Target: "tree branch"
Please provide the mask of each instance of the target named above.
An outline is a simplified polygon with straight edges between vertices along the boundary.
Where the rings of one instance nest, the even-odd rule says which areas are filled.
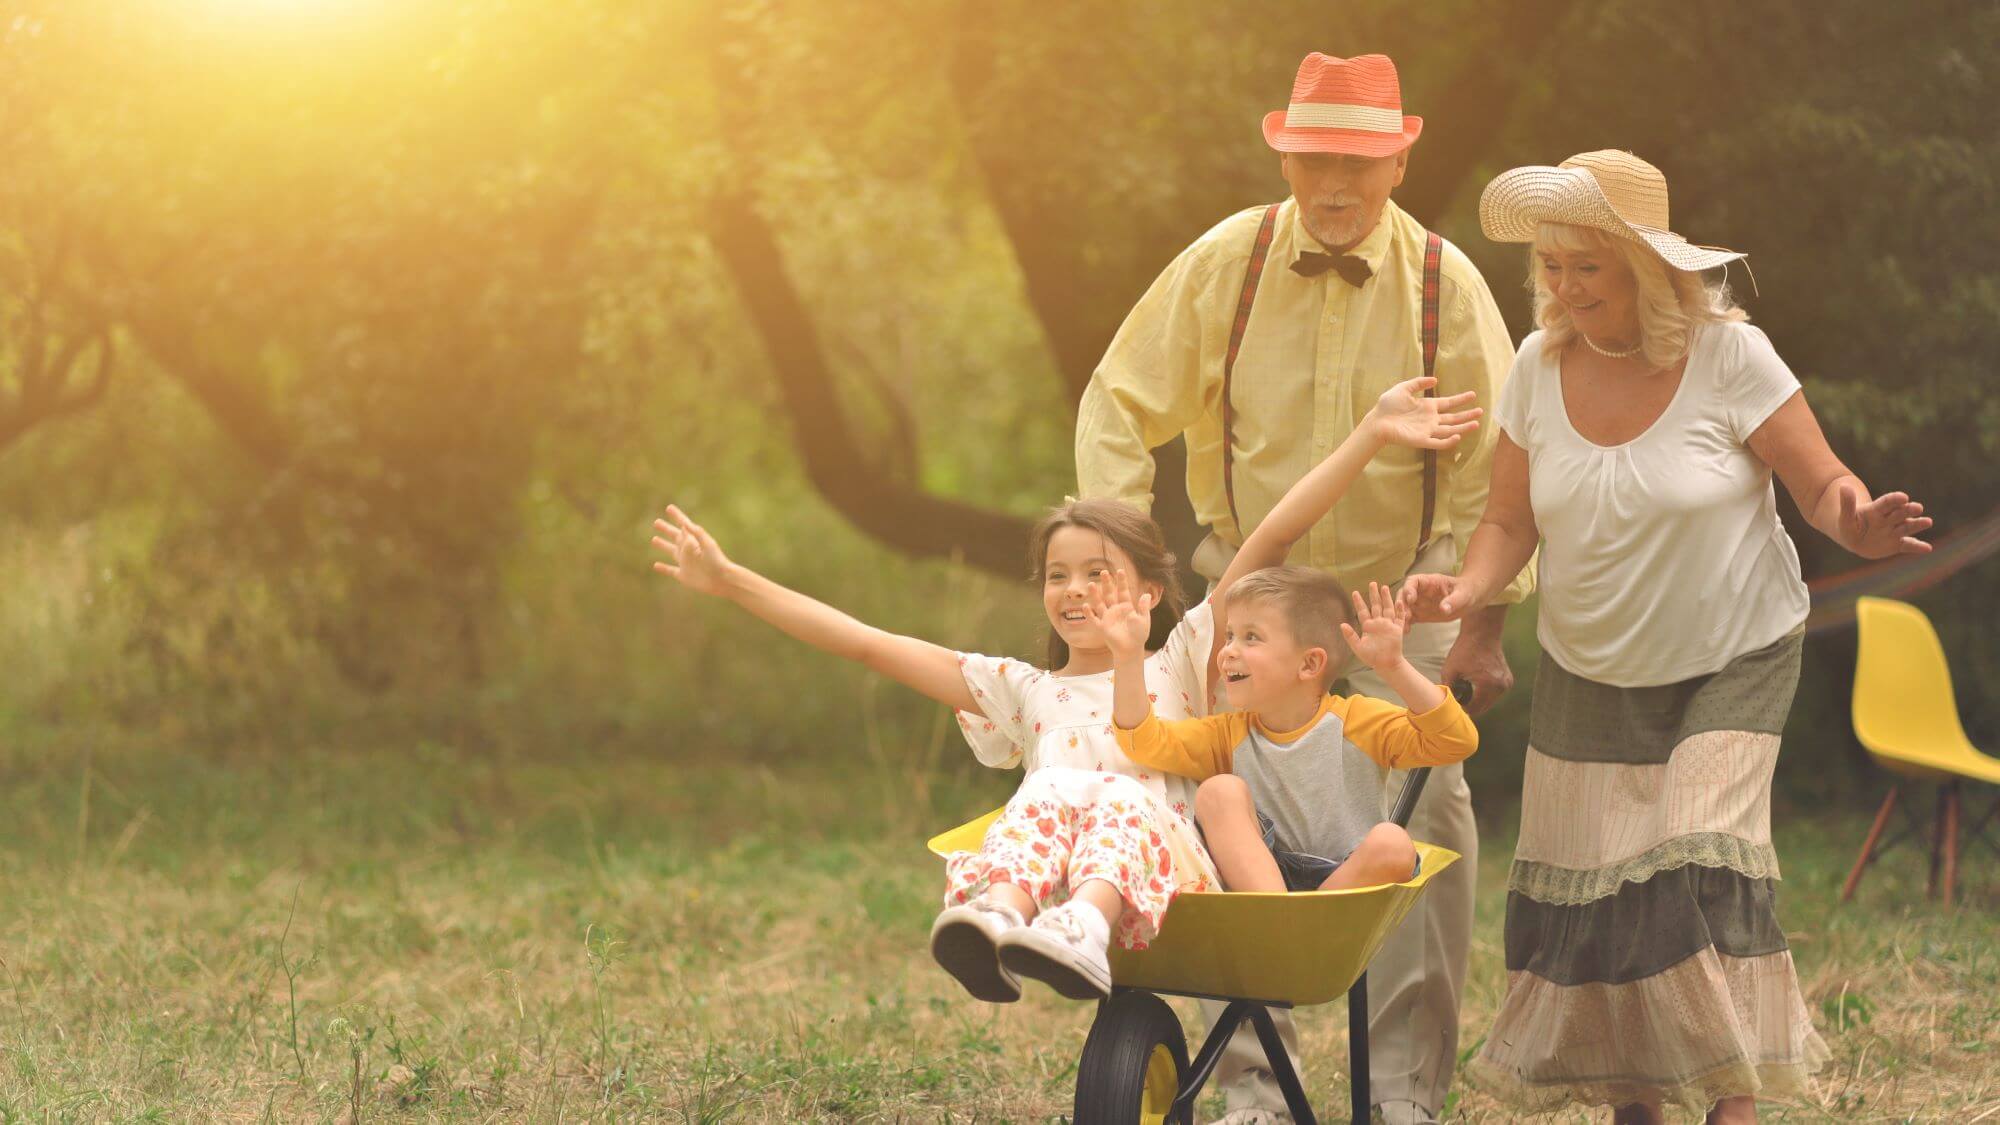
[[[710,38],[726,148],[720,196],[709,208],[712,241],[768,351],[807,478],[831,505],[858,528],[893,549],[917,557],[953,557],[987,572],[1014,578],[1022,574],[1022,552],[1031,524],[1021,517],[941,497],[885,475],[842,410],[824,344],[785,268],[773,231],[754,209],[748,172],[763,133],[757,111],[759,87],[746,72],[757,57],[742,21],[718,12]]]
[[[27,287],[24,330],[20,334],[19,353],[14,364],[18,388],[10,403],[0,401],[0,450],[4,450],[33,428],[50,420],[86,409],[102,398],[108,386],[116,355],[108,321],[98,310],[88,307],[83,328],[66,334],[51,356],[50,298],[63,285],[61,275],[68,263],[67,233],[60,233],[56,252],[48,264],[37,271],[31,262],[32,279]],[[87,382],[74,386],[71,379],[87,351],[97,348],[97,363]]]
[[[768,350],[807,476],[833,507],[866,533],[897,550],[916,557],[962,556],[963,562],[994,574],[1019,577],[1029,524],[1024,518],[955,501],[898,484],[874,470],[843,415],[815,328],[787,274],[771,230],[739,194],[712,205],[714,244]]]

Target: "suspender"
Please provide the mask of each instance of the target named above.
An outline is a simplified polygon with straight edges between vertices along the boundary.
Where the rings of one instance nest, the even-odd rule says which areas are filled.
[[[1269,252],[1280,204],[1273,204],[1266,208],[1248,263],[1224,359],[1222,387],[1223,480],[1229,513],[1239,535],[1244,534],[1233,491],[1233,409],[1231,393],[1233,370]],[[1423,375],[1433,377],[1439,332],[1439,299],[1442,238],[1434,232],[1427,232],[1423,270],[1421,331]],[[1421,527],[1417,548],[1419,554],[1429,546],[1434,518],[1438,452],[1427,449],[1424,454]],[[1434,387],[1425,391],[1427,398],[1437,395]]]
[[[1422,283],[1422,315],[1421,330],[1423,373],[1425,377],[1433,377],[1439,333],[1439,285],[1442,239],[1436,232],[1427,232]],[[1416,553],[1421,555],[1430,543],[1434,516],[1438,455],[1436,450],[1426,449],[1424,455],[1421,528]],[[1426,397],[1436,397],[1436,389],[1434,385],[1425,391]]]
[[[1239,536],[1243,534],[1233,490],[1233,413],[1231,393],[1232,373],[1272,240],[1280,204],[1271,204],[1266,209],[1247,267],[1224,359],[1222,392],[1223,480],[1230,516]]]

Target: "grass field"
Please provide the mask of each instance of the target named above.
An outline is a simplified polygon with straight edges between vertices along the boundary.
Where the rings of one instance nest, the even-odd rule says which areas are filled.
[[[939,873],[920,844],[926,833],[1005,795],[1005,778],[932,771],[924,784],[884,766],[779,769],[733,759],[519,759],[474,746],[188,753],[142,743],[110,745],[45,735],[0,752],[0,1120],[278,1120],[1050,1121],[1065,1116],[1089,1009],[1040,992],[1006,1009],[964,1001],[924,954]],[[1811,1100],[1766,1105],[1768,1121],[2000,1121],[2000,863],[1971,852],[1955,913],[1924,901],[1922,857],[1906,849],[1878,866],[1851,907],[1832,904],[1867,815],[1792,808],[1780,812],[1783,906],[1810,1003],[1835,1055]],[[1500,916],[1512,814],[1490,797],[1466,1042],[1475,1043],[1501,995]],[[1329,1113],[1344,1104],[1344,1014],[1337,1005],[1304,1013],[1309,1085]],[[1454,1120],[1512,1119],[1478,1088],[1463,1089]]]

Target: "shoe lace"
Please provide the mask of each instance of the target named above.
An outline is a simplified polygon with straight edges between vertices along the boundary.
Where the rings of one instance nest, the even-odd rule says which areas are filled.
[[[1082,923],[1071,910],[1056,909],[1047,912],[1039,916],[1036,922],[1037,927],[1053,930],[1072,944],[1080,944],[1086,940],[1086,934]]]
[[[1012,908],[986,898],[979,898],[969,901],[967,905],[980,912],[997,916],[1013,924],[1020,924],[1021,920],[1019,913]]]

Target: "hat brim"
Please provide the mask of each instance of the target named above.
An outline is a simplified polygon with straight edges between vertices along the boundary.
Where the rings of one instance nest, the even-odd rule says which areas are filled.
[[[1376,157],[1391,155],[1406,149],[1417,140],[1423,125],[1422,117],[1405,115],[1401,134],[1330,128],[1290,128],[1285,125],[1286,110],[1273,110],[1262,121],[1263,135],[1270,147],[1281,152],[1317,152]]]
[[[1486,186],[1480,198],[1479,211],[1482,231],[1492,241],[1523,243],[1534,241],[1541,223],[1559,223],[1589,227],[1648,245],[1668,266],[1691,273],[1719,267],[1748,255],[1724,248],[1696,246],[1674,232],[1636,225],[1626,221],[1606,199],[1595,177],[1586,169],[1528,165],[1502,173]]]

